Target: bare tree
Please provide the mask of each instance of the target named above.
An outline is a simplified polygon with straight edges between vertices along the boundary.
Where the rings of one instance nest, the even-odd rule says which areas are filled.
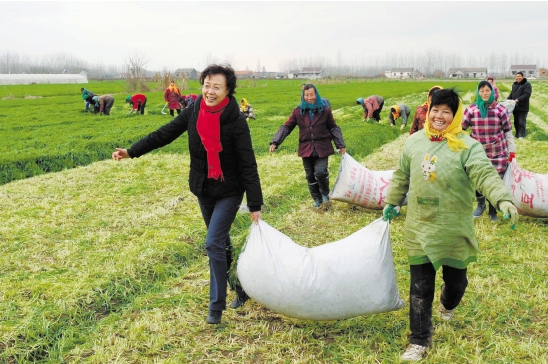
[[[127,91],[132,92],[139,90],[148,91],[148,87],[144,81],[145,77],[145,70],[144,68],[148,62],[146,57],[144,54],[136,52],[128,56],[126,60],[127,74],[126,78],[127,84]]]

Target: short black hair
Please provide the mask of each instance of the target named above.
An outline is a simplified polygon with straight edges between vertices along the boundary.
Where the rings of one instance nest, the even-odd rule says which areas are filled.
[[[394,113],[396,112],[396,109],[392,107],[390,110],[393,114]]]
[[[430,105],[429,112],[433,106],[447,105],[452,111],[454,116],[458,109],[460,101],[460,97],[453,87],[448,89],[442,89],[435,92],[432,96],[432,100]]]
[[[85,88],[82,87],[81,90],[81,92],[83,92]]]
[[[208,76],[221,74],[225,77],[226,81],[226,85],[228,92],[229,97],[236,93],[235,90],[237,86],[236,83],[237,80],[234,69],[228,64],[222,64],[218,65],[216,64],[212,64],[202,71],[200,78],[200,84],[203,86],[205,80]]]
[[[303,91],[309,90],[310,89],[314,89],[316,92],[316,89],[314,85],[312,84],[303,84],[304,86]]]
[[[489,86],[492,91],[493,89],[493,87],[491,83],[486,80],[482,80],[484,81],[480,81],[477,88],[478,90],[486,86]]]
[[[520,74],[523,78],[524,76],[523,72],[519,71],[515,73],[517,74],[516,75]]]

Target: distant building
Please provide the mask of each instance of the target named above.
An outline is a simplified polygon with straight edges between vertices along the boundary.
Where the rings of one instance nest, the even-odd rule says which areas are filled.
[[[385,77],[391,79],[400,79],[415,78],[414,72],[414,68],[394,68],[392,69],[384,72]]]
[[[485,79],[487,76],[487,68],[450,68],[447,73],[447,78],[458,78],[456,79],[465,78],[472,78]]]
[[[325,77],[325,72],[323,68],[321,67],[303,67],[303,68],[296,70],[290,70],[287,76],[290,79],[319,79]]]
[[[7,85],[30,84],[69,84],[67,83],[87,84],[88,80],[86,76],[81,74],[71,74],[64,73],[60,74],[0,74],[0,85]],[[87,70],[86,73],[87,76]]]
[[[510,74],[511,76],[515,76],[517,72],[523,72],[525,78],[526,77],[538,77],[538,70],[536,65],[511,65],[510,70]]]
[[[175,78],[182,78],[184,74],[187,79],[198,79],[198,73],[196,69],[192,68],[179,68],[175,70],[174,74]]]
[[[238,79],[252,79],[253,77],[253,71],[247,70],[243,70],[245,71],[235,71],[235,74]]]
[[[544,68],[540,68],[539,71],[539,78],[548,78],[548,69]]]

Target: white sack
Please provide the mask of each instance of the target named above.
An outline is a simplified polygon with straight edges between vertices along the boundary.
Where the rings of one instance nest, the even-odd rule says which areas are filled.
[[[382,171],[373,171],[368,169],[355,160],[348,154],[348,153],[342,154],[341,163],[337,179],[329,196],[330,199],[349,203],[372,209],[381,209],[385,206],[386,191],[392,177],[394,170]]]
[[[536,217],[548,217],[548,174],[539,174],[524,170],[518,166],[516,158],[514,158],[507,168],[504,177],[504,182],[513,197],[514,203],[521,215]]]
[[[498,103],[506,107],[509,114],[512,114],[515,107],[515,103],[514,100],[505,100]]]
[[[389,233],[389,223],[379,219],[343,240],[311,248],[298,245],[285,235],[261,220],[256,224],[252,224],[249,236],[243,251],[238,258],[237,273],[240,283],[247,294],[257,302],[275,312],[299,319],[326,320],[344,319],[362,315],[397,310],[405,305],[399,295],[396,282],[395,271]]]

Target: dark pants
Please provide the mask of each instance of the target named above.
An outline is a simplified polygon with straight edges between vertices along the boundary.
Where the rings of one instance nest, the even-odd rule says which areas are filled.
[[[516,135],[514,135],[518,138],[524,138],[526,135],[526,120],[528,113],[528,111],[516,111],[515,109],[513,113],[514,117],[514,127],[516,131]]]
[[[322,196],[328,196],[330,191],[329,190],[328,158],[329,157],[311,157],[302,157],[306,178],[311,196],[316,201],[322,202]]]
[[[170,115],[173,116],[174,116],[174,110],[172,109],[170,109]],[[178,115],[180,114],[181,110],[182,109],[176,109]]]
[[[380,114],[382,110],[384,105],[384,100],[379,106],[379,108],[373,112],[372,118],[378,122],[381,120],[380,115]]]
[[[145,98],[144,102],[141,104],[140,102],[138,105],[137,111],[141,113],[143,116],[146,105],[147,99]]]
[[[436,271],[431,263],[419,265],[410,265],[411,278],[410,291],[410,328],[409,343],[424,346],[430,346],[433,332],[432,321],[432,305],[434,296]],[[442,276],[444,284],[440,299],[441,302],[446,309],[451,310],[458,306],[465,292],[468,282],[466,274],[467,269],[459,269],[446,266],[442,266],[443,273]]]
[[[110,98],[106,98],[103,113],[108,116],[110,115],[110,111],[113,106],[114,102],[114,98],[112,97],[108,97]]]
[[[210,299],[209,310],[226,310],[226,304],[228,273],[232,259],[232,246],[229,234],[231,226],[238,211],[243,198],[243,194],[237,194],[239,195],[222,198],[215,198],[207,196],[199,196],[198,200],[202,215],[207,228],[206,243],[206,248],[209,259],[210,273]]]

